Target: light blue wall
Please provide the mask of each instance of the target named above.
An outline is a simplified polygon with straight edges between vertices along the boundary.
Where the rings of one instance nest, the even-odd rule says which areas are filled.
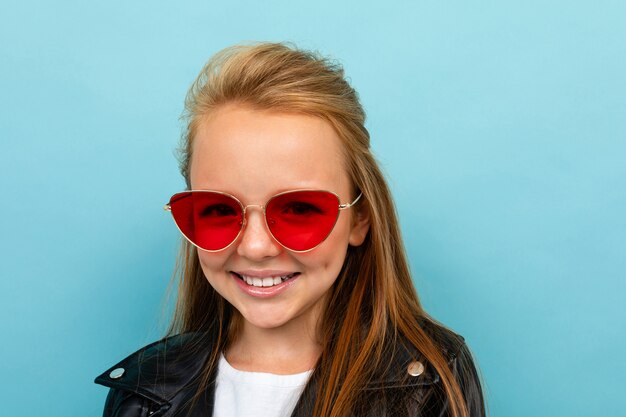
[[[626,3],[619,1],[440,1],[392,2],[282,1],[278,2],[30,1],[0,5],[0,189],[3,195],[0,222],[0,399],[4,416],[98,416],[107,390],[91,383],[93,377],[118,359],[158,336],[163,328],[162,299],[172,270],[178,235],[170,218],[160,209],[169,195],[183,187],[173,154],[180,130],[179,117],[186,88],[207,58],[222,47],[245,40],[289,40],[340,58],[367,108],[373,144],[394,189],[417,287],[429,312],[467,337],[485,376],[492,417],[621,416],[626,408],[625,314],[626,274]]]

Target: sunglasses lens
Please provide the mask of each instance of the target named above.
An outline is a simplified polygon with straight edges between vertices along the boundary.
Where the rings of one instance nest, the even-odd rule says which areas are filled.
[[[339,200],[337,196],[329,192],[323,191],[296,191],[277,195],[267,203],[266,210],[267,224],[273,236],[284,246],[295,251],[304,251],[314,248],[326,239],[332,230],[338,217],[339,209]]]
[[[241,205],[230,196],[213,192],[193,191],[180,193],[173,196],[170,201],[171,212],[177,225],[186,238],[199,247],[206,250],[219,250],[225,248],[235,240],[241,229],[243,218]]]

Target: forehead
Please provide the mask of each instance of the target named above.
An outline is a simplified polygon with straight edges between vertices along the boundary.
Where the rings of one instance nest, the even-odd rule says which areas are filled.
[[[290,189],[303,188],[322,188],[344,195],[350,187],[345,169],[340,140],[330,123],[320,118],[303,114],[281,113],[236,105],[228,105],[217,109],[199,123],[194,138],[190,171],[192,188],[199,189],[216,189],[244,194],[255,198]]]

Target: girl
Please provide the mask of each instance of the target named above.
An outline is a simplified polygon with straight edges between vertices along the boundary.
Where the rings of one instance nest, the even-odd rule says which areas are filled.
[[[188,92],[186,103],[187,126],[181,149],[181,170],[189,190],[173,195],[166,206],[184,237],[178,268],[180,279],[176,309],[168,337],[136,352],[99,376],[95,381],[111,388],[105,407],[104,416],[334,416],[431,416],[484,417],[482,391],[471,356],[462,338],[433,321],[421,307],[410,276],[390,192],[370,150],[365,115],[354,89],[345,80],[341,66],[317,55],[282,44],[264,43],[227,48],[209,60]]]

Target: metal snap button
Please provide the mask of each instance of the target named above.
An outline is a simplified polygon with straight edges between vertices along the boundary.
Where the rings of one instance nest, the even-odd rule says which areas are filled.
[[[408,374],[415,377],[420,375],[424,372],[425,368],[423,364],[421,362],[417,361],[412,361],[414,362],[409,363],[407,370]]]
[[[116,368],[110,372],[109,377],[112,379],[117,379],[123,376],[125,372],[125,369],[123,368]]]

